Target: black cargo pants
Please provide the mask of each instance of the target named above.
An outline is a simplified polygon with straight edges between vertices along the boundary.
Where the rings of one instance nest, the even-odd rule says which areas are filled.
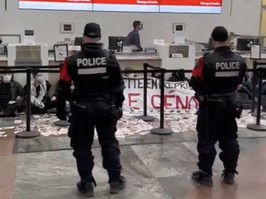
[[[6,117],[11,117],[15,116],[15,112],[21,110],[23,106],[22,105],[21,103],[17,102],[13,104],[1,104],[0,107],[0,112],[3,111],[3,116]]]
[[[108,172],[110,182],[119,178],[122,169],[119,158],[120,154],[119,143],[115,136],[116,128],[116,124],[118,120],[118,112],[116,108],[112,107],[107,103],[103,101],[94,101],[96,102],[91,102],[80,104],[81,106],[73,105],[72,109],[72,113],[70,121],[71,123],[69,130],[69,135],[71,138],[71,145],[74,150],[73,155],[76,159],[78,171],[81,179],[86,180],[86,179],[91,180],[93,179],[92,175],[92,171],[94,164],[94,157],[91,150],[94,138],[94,130],[95,126],[98,134],[98,138],[102,149],[103,166]]]
[[[204,101],[200,106],[198,113],[197,127],[198,135],[198,143],[197,147],[199,158],[198,166],[201,171],[208,173],[212,175],[212,167],[215,159],[216,153],[215,145],[218,140],[219,144],[219,147],[222,151],[219,156],[224,166],[224,172],[229,173],[237,173],[236,170],[239,153],[239,145],[237,139],[237,131],[238,129],[235,117],[235,103],[233,97],[225,97],[223,98],[212,98],[208,101]]]

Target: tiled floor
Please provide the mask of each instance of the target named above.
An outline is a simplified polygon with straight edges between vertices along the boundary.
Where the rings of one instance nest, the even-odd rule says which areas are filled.
[[[8,133],[8,137],[0,139],[0,199],[13,199],[14,197],[15,184],[16,176],[17,163],[16,162],[16,154],[13,154],[14,136],[13,132],[9,130],[8,129],[7,135]]]
[[[142,136],[129,137],[121,141],[123,172],[128,182],[127,187],[124,191],[117,195],[110,195],[108,191],[107,176],[105,171],[101,166],[101,159],[99,146],[96,141],[93,151],[95,156],[95,163],[94,174],[98,185],[95,189],[95,198],[100,199],[114,198],[115,199],[254,199],[266,199],[266,132],[253,132],[241,129],[239,133],[240,137],[241,152],[238,169],[239,173],[237,177],[237,185],[234,186],[222,185],[220,176],[223,170],[221,162],[217,159],[214,166],[214,188],[206,188],[193,184],[190,179],[191,174],[196,168],[197,157],[196,148],[196,136],[194,132],[189,132],[162,137],[149,134]],[[77,194],[75,184],[78,179],[75,162],[72,156],[72,152],[69,148],[69,141],[67,137],[39,138],[28,140],[17,140],[12,154],[14,138],[10,132],[9,137],[0,139],[0,199],[70,199],[83,198]]]

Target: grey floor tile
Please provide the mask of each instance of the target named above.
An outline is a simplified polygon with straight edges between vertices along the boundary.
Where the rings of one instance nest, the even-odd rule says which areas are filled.
[[[26,192],[30,193],[31,192],[37,191],[42,188],[47,188],[57,186],[72,186],[75,181],[75,177],[77,179],[75,164],[74,159],[73,159],[70,151],[62,151],[58,152],[51,153],[53,152],[43,153],[35,153],[19,155],[17,158],[17,166],[18,164],[17,173],[17,182],[16,180],[17,188],[17,193],[20,194]]]
[[[181,143],[170,143],[166,144],[156,144],[148,145],[132,146],[132,148],[139,158],[143,161],[147,168],[152,172],[155,177],[166,177],[177,176],[181,175],[185,173],[189,174],[195,169],[196,159],[196,155],[187,148]]]
[[[45,137],[41,136],[39,137],[28,140],[29,139],[17,139],[16,144],[15,154],[16,153],[40,152],[46,151],[61,150],[66,150],[71,149],[70,144],[70,140],[68,136],[61,136],[55,137],[53,136],[49,137]],[[155,143],[160,144],[160,143],[179,142],[183,140],[183,139],[179,134],[175,133],[169,136],[161,136],[152,134],[148,133],[150,134],[142,135],[137,135],[131,136],[121,139],[119,139],[120,145],[124,146],[131,145],[153,144]],[[95,140],[93,146],[94,147],[100,147],[98,140]]]
[[[174,199],[177,199],[184,198],[185,195],[190,192],[194,190],[194,187],[191,180],[191,177],[186,175],[183,175],[179,176],[175,176],[171,177],[159,178],[158,179],[161,184],[166,192],[167,193]]]
[[[56,151],[58,152],[53,152],[18,154],[18,163],[16,187],[16,199],[37,198],[39,199],[78,198],[76,191],[75,185],[78,179],[75,162],[73,157],[71,151]],[[164,193],[164,190],[159,182],[146,167],[130,147],[121,147],[121,156],[124,176],[127,178],[127,189],[122,192],[118,195],[110,196],[109,191],[108,179],[106,171],[102,168],[101,153],[100,149],[98,148],[93,149],[93,153],[95,157],[95,166],[93,173],[96,179],[98,185],[95,189],[96,198],[110,198],[123,199],[127,198],[134,199],[144,198],[150,199],[154,198],[159,199],[163,198],[168,199],[172,199]]]

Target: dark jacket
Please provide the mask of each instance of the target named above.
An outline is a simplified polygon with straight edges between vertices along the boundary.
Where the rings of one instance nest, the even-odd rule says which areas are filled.
[[[24,92],[22,87],[19,83],[15,81],[11,81],[10,85],[11,99],[12,101],[16,101],[17,97],[19,96],[23,97],[24,96]]]
[[[127,36],[127,41],[129,45],[133,45],[137,47],[139,51],[142,51],[143,50],[141,46],[140,38],[138,30],[134,30],[130,32]]]

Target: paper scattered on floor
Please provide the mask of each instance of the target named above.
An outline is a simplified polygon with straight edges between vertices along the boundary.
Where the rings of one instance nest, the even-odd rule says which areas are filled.
[[[22,122],[22,120],[16,120],[15,119],[14,124],[21,124]]]
[[[14,129],[15,127],[16,126],[11,126],[9,127],[5,127],[2,129],[7,130]]]
[[[2,138],[7,137],[7,136],[6,132],[0,132],[0,138]]]
[[[6,134],[4,135],[0,135],[0,138],[4,138],[8,136]]]
[[[155,120],[151,122],[145,122],[136,118],[135,116],[126,115],[118,122],[116,136],[119,138],[123,138],[137,134],[141,135],[145,135],[149,133],[152,128],[158,128],[160,124],[159,121],[159,113],[154,111],[151,115],[155,117]],[[165,127],[170,128],[176,133],[189,131],[193,130],[194,132],[196,128],[197,116],[194,111],[177,111],[173,112],[165,112]],[[53,136],[66,135],[68,132],[68,127],[63,127],[55,126],[53,122],[58,121],[56,115],[35,115],[31,123],[31,129],[35,129],[39,131],[43,136]],[[252,116],[248,111],[243,111],[242,117],[237,120],[238,126],[241,128],[246,128],[247,124],[255,123],[256,118]],[[1,132],[8,129],[15,129],[15,133],[25,131],[26,127],[26,123],[24,119],[22,120],[17,119],[15,122],[15,126],[4,128],[0,128]],[[266,120],[261,118],[261,124],[266,124]],[[6,137],[6,134],[1,133],[0,137]],[[96,139],[98,134],[95,134]]]

